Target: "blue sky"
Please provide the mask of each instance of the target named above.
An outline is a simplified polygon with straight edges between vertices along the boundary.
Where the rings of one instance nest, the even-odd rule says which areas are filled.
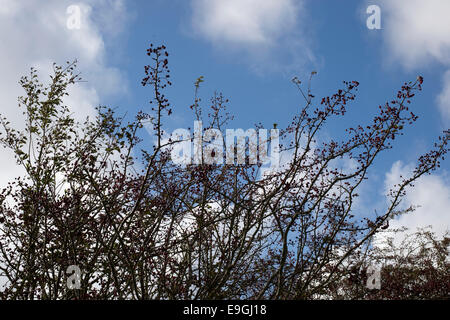
[[[420,118],[395,144],[393,150],[382,155],[370,174],[371,182],[366,185],[361,207],[371,210],[382,202],[386,183],[395,181],[399,173],[407,171],[421,153],[429,149],[439,134],[450,127],[450,24],[446,15],[450,10],[450,0],[409,1],[299,0],[157,0],[39,1],[0,0],[0,39],[9,45],[0,50],[0,65],[3,74],[0,78],[0,92],[5,100],[11,103],[1,109],[1,113],[20,120],[12,106],[20,90],[15,82],[32,65],[40,67],[44,75],[52,61],[60,63],[77,57],[86,82],[73,90],[71,101],[73,109],[81,118],[92,111],[96,104],[109,105],[131,115],[139,110],[149,108],[150,91],[140,85],[145,65],[149,63],[146,51],[150,43],[166,45],[170,54],[170,66],[173,86],[166,92],[174,107],[174,116],[166,124],[166,131],[194,126],[189,107],[193,100],[195,78],[205,76],[200,92],[205,106],[214,91],[220,91],[230,100],[229,111],[236,117],[229,127],[247,129],[260,122],[269,127],[276,122],[283,127],[302,105],[303,99],[291,81],[294,75],[305,82],[313,70],[318,72],[311,85],[317,98],[334,93],[341,85],[343,80],[356,80],[361,83],[358,96],[345,118],[329,125],[324,135],[340,138],[344,128],[371,121],[379,105],[392,98],[404,81],[415,80],[420,73],[425,79],[423,90],[414,100],[413,108]],[[448,173],[450,162],[445,160],[440,171],[424,179],[405,201],[412,204],[419,202],[422,206],[415,218],[406,218],[397,224],[413,227],[430,223],[440,226],[441,232],[449,226],[450,186]],[[381,30],[368,30],[366,7],[374,4],[381,8]],[[66,10],[71,4],[81,8],[80,29],[68,29],[66,23],[69,16]],[[0,163],[5,169],[12,162],[5,155]],[[4,171],[0,178],[9,179],[12,171]]]
[[[367,30],[365,19],[369,16],[359,1],[314,1],[306,2],[303,9],[309,11],[308,23],[305,27],[298,21],[299,27],[310,28],[309,48],[314,54],[312,61],[303,58],[297,65],[292,61],[283,61],[283,56],[293,56],[292,49],[274,44],[274,48],[261,48],[261,56],[268,54],[269,58],[262,58],[242,45],[225,41],[225,48],[199,35],[191,25],[192,5],[187,1],[135,1],[128,4],[132,16],[119,47],[112,45],[110,49],[122,51],[112,60],[126,75],[129,94],[122,97],[115,97],[107,102],[132,111],[147,107],[150,93],[139,85],[143,72],[143,66],[149,62],[145,52],[150,42],[167,45],[170,53],[170,65],[174,86],[167,92],[174,105],[175,119],[168,125],[173,128],[193,126],[188,106],[192,103],[194,90],[193,83],[198,76],[204,76],[206,80],[201,89],[201,94],[205,103],[216,89],[232,100],[228,108],[235,116],[234,127],[248,127],[260,121],[270,127],[274,121],[285,125],[302,103],[301,97],[290,80],[294,75],[305,81],[313,69],[319,73],[313,80],[313,89],[317,97],[330,94],[340,87],[342,80],[358,80],[361,84],[358,98],[345,120],[344,125],[370,121],[378,105],[391,98],[404,81],[414,80],[419,73],[425,77],[424,91],[415,100],[415,107],[420,115],[420,120],[404,139],[399,140],[396,147],[405,160],[412,161],[421,150],[417,148],[411,149],[411,142],[418,147],[423,144],[430,143],[448,124],[439,111],[435,100],[441,89],[442,66],[437,63],[420,64],[413,70],[406,70],[398,63],[391,63],[383,41],[383,30]],[[258,61],[256,66],[252,64],[251,59]]]

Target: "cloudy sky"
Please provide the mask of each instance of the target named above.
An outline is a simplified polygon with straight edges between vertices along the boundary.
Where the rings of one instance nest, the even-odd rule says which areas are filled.
[[[392,151],[381,156],[370,174],[361,199],[360,210],[373,211],[386,205],[386,188],[399,180],[399,175],[410,171],[418,156],[431,147],[435,138],[450,126],[450,22],[447,15],[450,10],[450,0],[378,0],[369,2],[357,0],[328,1],[298,0],[99,0],[92,1],[50,0],[0,0],[0,90],[1,100],[0,113],[21,127],[21,118],[17,108],[17,96],[22,94],[18,81],[32,66],[37,67],[42,75],[50,73],[52,61],[61,64],[68,60],[78,59],[84,82],[72,87],[68,101],[78,119],[94,114],[96,104],[109,105],[129,114],[147,108],[151,93],[140,86],[144,65],[148,63],[145,51],[150,43],[164,44],[169,48],[173,85],[167,93],[174,106],[174,116],[166,126],[167,131],[194,126],[188,106],[193,102],[194,82],[201,75],[206,79],[201,91],[204,102],[217,90],[230,99],[229,109],[236,117],[229,127],[248,128],[259,122],[271,127],[274,122],[285,126],[303,102],[290,80],[295,76],[305,81],[312,70],[319,72],[311,85],[317,97],[330,94],[340,87],[343,80],[356,80],[361,83],[358,97],[345,120],[345,126],[370,122],[378,106],[393,97],[404,81],[415,80],[420,73],[425,79],[423,92],[415,99],[413,108],[420,117],[414,128],[407,130],[405,136],[397,140]],[[405,199],[406,203],[421,206],[414,214],[402,217],[390,225],[414,228],[431,224],[441,233],[450,226],[450,164],[447,160],[439,171],[420,180]],[[10,154],[2,150],[0,161],[0,184],[20,174]],[[370,15],[367,11],[368,5],[378,5],[381,10],[381,29],[368,29],[366,22]],[[325,136],[341,135],[342,124],[329,125]],[[80,12],[79,27],[73,25],[73,13]]]

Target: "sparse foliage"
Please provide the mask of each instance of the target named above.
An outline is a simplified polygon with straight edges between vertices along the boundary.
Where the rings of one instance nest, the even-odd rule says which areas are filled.
[[[305,99],[305,105],[286,128],[281,130],[282,150],[292,156],[288,164],[262,174],[261,165],[175,165],[170,158],[170,148],[178,142],[164,139],[164,119],[172,115],[172,107],[163,90],[171,84],[166,47],[151,46],[147,52],[151,60],[142,83],[152,93],[151,112],[139,112],[133,121],[127,123],[111,109],[99,106],[97,119],[88,119],[82,124],[76,122],[63,102],[69,86],[80,79],[74,72],[75,64],[55,68],[48,88],[41,84],[34,70],[20,81],[26,93],[19,101],[27,120],[24,130],[14,129],[4,118],[0,144],[14,151],[18,164],[24,168],[24,174],[0,191],[0,276],[5,284],[0,293],[3,299],[305,299],[334,295],[333,286],[349,275],[344,262],[361,251],[393,216],[400,213],[399,205],[407,187],[423,175],[435,170],[448,150],[448,132],[443,135],[432,150],[420,158],[415,170],[389,193],[390,204],[379,217],[355,211],[354,205],[358,189],[379,154],[393,147],[392,142],[419,118],[409,110],[412,97],[421,89],[423,78],[404,84],[393,100],[379,107],[378,113],[369,124],[348,128],[346,139],[321,141],[318,136],[326,123],[344,115],[355,97],[359,82],[347,82],[334,94],[316,102],[310,88],[305,91],[297,78],[293,81]],[[228,101],[219,93],[211,101],[211,109],[204,120],[198,93],[203,76],[195,82],[195,100],[191,108],[196,119],[204,121],[206,128],[222,129],[232,117],[225,112]],[[69,290],[66,285],[66,270],[69,265],[78,265],[83,272],[80,290]],[[152,149],[145,148],[139,135],[144,125],[152,129],[158,141]],[[351,170],[343,172],[337,163],[341,159],[353,160],[357,165]]]

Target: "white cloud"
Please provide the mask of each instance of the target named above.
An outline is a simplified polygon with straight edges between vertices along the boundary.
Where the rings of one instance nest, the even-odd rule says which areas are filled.
[[[290,31],[296,24],[298,12],[298,4],[292,0],[193,0],[194,13],[193,20],[194,27],[207,38],[213,41],[222,41],[247,45],[262,44],[264,45],[271,44],[284,32]]]
[[[417,0],[382,0],[378,2],[381,6],[383,35],[385,42],[385,54],[391,62],[398,63],[407,70],[423,71],[424,64],[437,63],[442,65],[444,70],[450,68],[450,21],[448,17],[450,10],[450,0],[429,0],[425,1]],[[424,176],[416,183],[414,188],[410,188],[404,200],[404,205],[420,205],[412,214],[402,216],[391,222],[391,227],[398,228],[404,226],[408,228],[413,232],[419,227],[431,225],[440,237],[450,226],[450,179],[446,174],[440,175],[434,174],[432,175]],[[436,99],[444,123],[450,120],[450,70],[443,75],[443,89]],[[400,174],[406,177],[413,167],[404,165],[400,162],[396,162],[386,177],[386,186],[391,186],[399,181]]]
[[[89,115],[93,116],[101,98],[125,92],[126,88],[123,82],[120,70],[108,65],[105,47],[105,38],[116,35],[123,28],[127,15],[123,0],[82,1],[78,2],[67,0],[49,0],[45,1],[31,0],[24,1],[10,0],[0,0],[0,39],[2,39],[2,50],[0,50],[0,94],[2,98],[0,113],[5,116],[18,128],[23,126],[22,111],[17,109],[17,97],[24,94],[18,83],[20,77],[29,73],[30,66],[37,67],[42,80],[48,81],[52,63],[63,64],[68,60],[78,59],[79,70],[86,83],[79,83],[69,89],[70,95],[65,102],[71,107],[76,118],[80,120]],[[12,177],[20,174],[20,169],[16,167],[12,156],[2,150],[0,177],[0,186]],[[66,10],[71,5],[78,5],[81,10],[81,29],[67,29],[67,20],[69,16]]]
[[[408,70],[417,70],[422,71],[425,64],[436,62],[441,64],[446,68],[450,68],[450,21],[448,17],[450,10],[450,1],[446,0],[429,0],[425,1],[419,0],[381,0],[383,34],[385,37],[385,43],[388,54],[386,54],[392,62],[398,63]],[[444,123],[450,122],[450,90],[449,69],[444,78],[444,89],[438,98],[438,105],[443,118]]]
[[[414,69],[419,65],[432,60],[436,60],[445,64],[450,64],[450,20],[447,18],[450,11],[450,1],[446,0],[429,0],[425,1],[419,0],[381,0],[383,30],[386,35],[386,41],[394,58],[407,68]]]
[[[241,53],[245,53],[245,57],[249,58],[247,62],[257,72],[273,70],[289,72],[293,69],[299,69],[307,62],[315,60],[309,45],[310,40],[306,33],[307,16],[305,12],[304,0],[191,0],[192,6],[192,25],[195,33],[209,41],[223,52],[237,52],[236,56],[242,57]]]
[[[431,225],[433,230],[441,238],[450,227],[450,177],[446,175],[440,175],[432,174],[423,176],[415,183],[413,188],[409,188],[403,204],[406,207],[413,205],[418,207],[414,212],[400,216],[390,221],[390,229],[405,227],[409,228],[409,232],[416,232],[418,227],[422,228]],[[393,165],[390,171],[386,174],[385,181],[386,191],[394,185],[401,182],[400,176],[406,177],[410,176],[413,169],[413,165],[404,165],[401,161],[397,161]]]
[[[0,15],[4,15],[11,14],[15,13],[18,9],[20,4],[19,3],[18,1],[2,0],[0,0]]]

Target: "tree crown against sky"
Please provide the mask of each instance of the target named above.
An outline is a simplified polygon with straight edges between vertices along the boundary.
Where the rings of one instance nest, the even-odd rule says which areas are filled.
[[[109,108],[99,106],[97,118],[77,123],[63,100],[69,88],[80,79],[72,62],[63,67],[55,65],[49,86],[42,85],[35,70],[20,80],[25,93],[18,101],[26,114],[25,130],[14,129],[4,117],[1,144],[12,151],[27,174],[11,182],[1,193],[0,271],[5,284],[1,297],[16,299],[96,298],[109,299],[237,299],[241,298],[306,299],[331,295],[330,285],[338,283],[348,275],[348,259],[371,247],[372,237],[387,228],[389,220],[402,213],[414,214],[412,207],[402,208],[401,202],[410,186],[419,178],[437,169],[448,150],[448,132],[444,132],[431,150],[420,157],[414,170],[390,190],[387,204],[382,213],[359,212],[355,204],[360,186],[377,157],[393,147],[392,142],[418,119],[412,101],[423,85],[422,76],[404,84],[368,123],[349,127],[344,139],[317,139],[326,124],[346,115],[356,97],[359,81],[345,82],[337,92],[316,101],[310,87],[294,80],[303,99],[303,107],[293,115],[291,124],[280,129],[281,149],[290,154],[290,160],[278,169],[262,171],[262,166],[248,163],[237,165],[176,165],[171,161],[170,148],[178,142],[163,137],[164,122],[172,115],[172,107],[165,91],[171,83],[168,68],[169,55],[165,46],[152,46],[146,51],[150,59],[142,84],[150,90],[152,106],[146,111],[138,112],[134,120],[129,122]],[[197,95],[200,85],[196,82],[193,119],[202,120],[206,128],[222,129],[230,118],[226,113],[227,100],[219,94],[212,98],[210,107],[204,108]],[[71,290],[66,286],[67,266],[76,265],[83,271],[80,290]],[[145,126],[150,127],[157,140],[152,148],[143,147],[140,133]],[[344,170],[339,162],[343,159],[355,161],[356,165]]]
[[[139,80],[148,41],[167,43],[170,48],[173,85],[167,92],[174,107],[174,114],[164,125],[168,132],[193,125],[188,106],[192,99],[192,81],[201,74],[205,78],[200,91],[204,97],[209,97],[218,89],[231,99],[228,111],[237,116],[229,125],[235,128],[251,128],[256,121],[271,129],[274,122],[283,128],[289,124],[291,115],[299,110],[299,91],[287,84],[296,74],[305,84],[311,70],[319,71],[312,86],[317,99],[340,87],[341,79],[356,79],[360,82],[357,107],[348,110],[345,118],[328,123],[322,134],[326,138],[343,132],[342,127],[365,122],[404,80],[414,79],[418,73],[425,77],[424,90],[415,98],[416,110],[423,110],[414,128],[395,140],[393,151],[381,155],[373,166],[371,179],[362,185],[359,201],[369,211],[381,211],[385,201],[385,189],[399,181],[394,178],[412,171],[418,156],[428,149],[427,141],[431,141],[448,127],[450,104],[449,83],[449,25],[445,16],[450,4],[445,0],[432,0],[425,2],[417,0],[380,0],[381,29],[369,29],[366,25],[373,13],[368,12],[370,1],[320,2],[308,0],[230,0],[225,3],[221,0],[151,1],[102,0],[94,2],[82,0],[75,3],[70,0],[27,1],[3,0],[0,11],[1,37],[7,45],[0,50],[0,84],[3,103],[0,112],[18,128],[24,123],[21,112],[17,112],[17,98],[23,92],[16,79],[27,73],[30,66],[35,66],[42,77],[51,73],[53,60],[60,64],[67,60],[80,59],[79,69],[85,81],[71,86],[67,102],[73,109],[75,119],[81,122],[86,115],[95,116],[99,103],[114,107],[120,115],[126,113],[131,117],[148,102],[148,91],[136,84]],[[414,215],[405,215],[390,224],[396,227],[406,225],[413,229],[430,223],[441,236],[450,222],[446,209],[450,206],[449,162],[444,162],[440,171],[420,180],[404,200],[405,205],[421,204]],[[5,152],[0,159],[0,181],[10,181],[21,174],[10,152]]]

